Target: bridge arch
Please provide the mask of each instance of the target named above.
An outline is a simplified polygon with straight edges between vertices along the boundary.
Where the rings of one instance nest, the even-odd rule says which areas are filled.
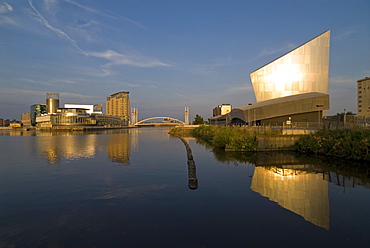
[[[178,119],[170,117],[151,117],[139,121],[134,124],[135,125],[145,125],[145,122],[151,120],[157,119],[161,119],[163,120],[162,122],[158,122],[150,123],[148,124],[166,124],[164,123],[173,124],[185,124],[184,122]]]

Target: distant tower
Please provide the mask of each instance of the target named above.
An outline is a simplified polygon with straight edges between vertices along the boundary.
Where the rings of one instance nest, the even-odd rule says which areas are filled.
[[[46,93],[46,112],[47,114],[51,114],[56,113],[56,111],[59,107],[59,93],[53,93],[50,92]]]
[[[131,111],[131,125],[133,125],[138,122],[138,109],[136,108],[132,108]]]
[[[185,124],[188,125],[189,123],[189,108],[187,107],[185,107]]]
[[[125,91],[121,91],[113,94],[107,97],[106,106],[106,114],[115,116],[119,116],[121,118],[123,125],[129,125],[130,117],[130,105],[129,92]]]

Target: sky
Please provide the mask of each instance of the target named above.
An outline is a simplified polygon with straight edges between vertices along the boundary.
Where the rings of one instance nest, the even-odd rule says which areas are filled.
[[[331,105],[328,115],[333,115],[344,110],[357,112],[356,81],[370,75],[370,0],[364,0],[254,0],[69,0],[8,0],[0,2],[0,118],[21,120],[21,114],[29,111],[32,104],[45,103],[46,92],[59,92],[61,108],[65,103],[86,104],[105,104],[107,96],[120,91],[130,91],[131,107],[138,109],[140,119],[158,116],[167,116],[184,120],[184,107],[189,107],[190,121],[197,113],[205,119],[212,117],[212,109],[221,104],[230,104],[235,108],[255,102],[250,73],[326,31],[331,29],[331,40],[329,82],[329,90]]]

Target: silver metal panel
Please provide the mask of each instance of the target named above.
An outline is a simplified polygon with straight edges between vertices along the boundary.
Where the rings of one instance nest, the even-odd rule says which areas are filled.
[[[250,74],[253,87],[257,102],[259,102],[281,97],[305,93],[314,92],[328,93],[329,54],[330,44],[330,31],[327,31],[292,51],[264,66]]]

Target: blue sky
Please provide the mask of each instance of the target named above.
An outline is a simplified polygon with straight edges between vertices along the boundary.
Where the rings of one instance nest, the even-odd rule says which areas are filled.
[[[139,119],[155,116],[167,116],[184,119],[184,107],[189,106],[191,121],[197,113],[205,118],[211,117],[213,107],[226,102],[237,108],[255,101],[249,74],[260,67],[295,48],[327,30],[331,30],[331,41],[329,87],[331,98],[331,109],[327,114],[335,114],[345,109],[356,112],[356,81],[370,75],[370,0],[364,0],[261,0],[257,1],[247,0],[103,0],[7,0],[0,2],[0,118],[19,119],[22,113],[29,111],[29,106],[36,103],[45,103],[46,92],[59,92],[61,103],[98,104],[105,103],[106,96],[119,91],[130,91],[131,106],[139,109]]]

